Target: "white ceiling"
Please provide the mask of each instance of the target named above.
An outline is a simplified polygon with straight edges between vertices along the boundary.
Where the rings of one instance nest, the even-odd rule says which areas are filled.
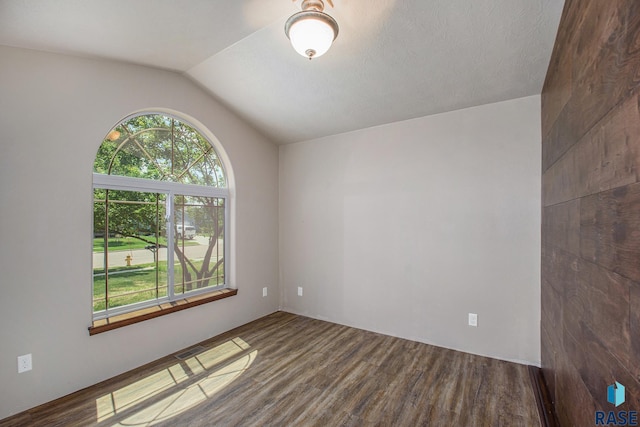
[[[0,0],[0,44],[56,52],[120,60],[178,71],[187,75],[277,143],[290,143],[437,113],[540,93],[565,0],[334,0],[335,8],[324,9],[339,22],[340,33],[333,47],[322,57],[310,61],[297,54],[290,46],[283,29],[287,17],[300,9],[300,1],[277,0]]]

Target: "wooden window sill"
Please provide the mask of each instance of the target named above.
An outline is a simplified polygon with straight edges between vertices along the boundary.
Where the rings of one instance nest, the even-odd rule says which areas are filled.
[[[213,292],[199,295],[138,310],[111,317],[107,319],[96,320],[88,329],[90,335],[94,335],[147,320],[162,316],[193,307],[233,296],[237,294],[237,289],[223,289]]]

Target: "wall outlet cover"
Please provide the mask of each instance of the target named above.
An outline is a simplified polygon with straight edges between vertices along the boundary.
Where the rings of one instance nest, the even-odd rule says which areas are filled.
[[[27,355],[18,356],[17,360],[18,362],[18,373],[22,373],[25,372],[32,370],[32,354],[25,354]]]
[[[471,326],[477,327],[478,317],[478,315],[474,313],[469,313],[468,316],[468,325]]]

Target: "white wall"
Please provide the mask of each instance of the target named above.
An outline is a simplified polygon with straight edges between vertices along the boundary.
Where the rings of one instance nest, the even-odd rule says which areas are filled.
[[[261,136],[184,77],[174,73],[130,65],[35,52],[0,46],[0,385],[0,419],[95,383],[277,310],[278,306],[278,148]],[[90,337],[86,328],[91,324],[91,271],[92,165],[99,144],[111,127],[131,112],[155,108],[175,110],[202,123],[217,137],[231,161],[235,179],[235,238],[231,249],[235,260],[232,283],[240,289],[237,296]],[[32,352],[34,368],[31,372],[17,374],[16,356]],[[271,287],[270,297],[262,298],[262,286]]]
[[[540,96],[535,96],[431,116],[280,147],[280,268],[282,306],[284,310],[352,326],[478,354],[539,365],[540,279]],[[469,311],[479,314],[478,328],[466,326]],[[303,286],[303,297],[297,296],[297,286]]]

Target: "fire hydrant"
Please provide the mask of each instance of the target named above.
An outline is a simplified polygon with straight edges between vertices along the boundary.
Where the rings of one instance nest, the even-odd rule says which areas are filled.
[[[125,259],[126,263],[127,266],[131,266],[131,262],[133,258],[132,255],[127,255]]]

